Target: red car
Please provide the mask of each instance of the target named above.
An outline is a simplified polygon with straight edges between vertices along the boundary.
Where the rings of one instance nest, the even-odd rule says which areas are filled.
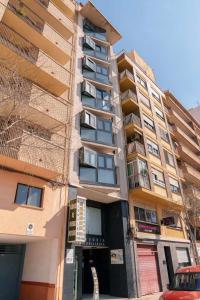
[[[173,282],[169,288],[169,290],[163,293],[159,300],[200,300],[200,265],[196,266],[190,266],[182,268],[179,269],[176,273]]]

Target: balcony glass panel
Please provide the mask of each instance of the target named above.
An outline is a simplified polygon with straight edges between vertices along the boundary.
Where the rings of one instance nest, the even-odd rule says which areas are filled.
[[[95,181],[96,183],[96,169],[94,168],[80,167],[80,180],[94,183]]]
[[[86,19],[84,20],[83,29],[84,31],[87,35],[92,36],[98,39],[105,41],[107,40],[106,37],[106,30],[95,25],[88,20]]]
[[[99,51],[93,50],[86,48],[83,49],[85,55],[91,56],[102,60],[108,61],[106,60],[108,60],[108,56],[107,53],[104,53]]]
[[[110,84],[109,77],[105,75],[94,72],[88,71],[90,70],[83,69],[83,76],[87,78],[101,82],[106,84]]]
[[[81,137],[82,139],[95,142],[109,145],[113,145],[113,136],[112,132],[101,131],[99,130],[90,129],[82,127],[81,128]]]
[[[99,169],[98,172],[98,182],[109,184],[115,184],[115,175],[113,170]]]

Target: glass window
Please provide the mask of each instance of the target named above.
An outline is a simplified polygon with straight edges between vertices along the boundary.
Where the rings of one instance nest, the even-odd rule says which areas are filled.
[[[157,225],[157,216],[156,211],[148,209],[146,209],[138,207],[134,207],[135,219],[141,221],[152,223],[156,223]]]
[[[87,206],[86,209],[86,233],[90,235],[102,235],[102,226],[101,213],[101,209]]]
[[[147,90],[147,84],[145,80],[144,80],[137,74],[136,76],[137,82]]]
[[[113,167],[113,159],[109,157],[106,157],[106,168],[112,169]]]
[[[160,94],[154,90],[152,88],[152,96],[157,100],[160,102]]]
[[[41,206],[42,195],[42,191],[44,191],[40,188],[34,187],[22,184],[18,184],[17,187],[15,202],[19,204],[23,204],[28,205],[39,207]]]
[[[153,120],[152,120],[145,115],[143,115],[143,118],[145,126],[151,130],[155,131],[153,130],[155,130],[155,126]]]
[[[155,183],[164,187],[165,187],[164,175],[163,172],[157,170],[153,168],[152,169],[152,175],[154,183]]]
[[[99,120],[98,118],[97,127],[98,129],[103,130],[104,128],[104,124],[103,120]]]
[[[164,151],[164,152],[166,163],[172,166],[174,166],[174,159],[172,154],[165,150]]]
[[[98,169],[98,182],[104,183],[107,184],[115,184],[114,171],[115,170],[102,169]]]
[[[169,142],[169,136],[168,132],[163,129],[160,127],[160,132],[161,138],[167,142]]]
[[[95,182],[97,181],[96,176],[96,169],[94,168],[81,167],[80,170],[80,180],[88,182]]]
[[[157,156],[159,156],[160,155],[159,150],[159,146],[150,140],[147,139],[147,143],[148,151],[153,154]]]
[[[98,167],[105,168],[105,161],[104,157],[100,156],[98,158]]]
[[[158,117],[163,120],[164,120],[164,115],[162,111],[156,107],[155,108],[155,112]]]

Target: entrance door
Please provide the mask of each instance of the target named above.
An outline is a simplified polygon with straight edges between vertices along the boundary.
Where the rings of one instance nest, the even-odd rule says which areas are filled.
[[[22,269],[24,253],[24,246],[18,245],[0,245],[0,300],[18,300],[19,298],[19,289],[21,278]]]
[[[155,293],[160,291],[159,279],[158,270],[157,253],[156,248],[155,246],[143,245],[138,245],[137,247],[138,261],[139,269],[139,273],[141,292],[141,296],[145,295]]]
[[[171,284],[173,280],[174,274],[173,264],[171,255],[171,251],[169,246],[164,246],[165,255],[167,267],[169,282],[169,284]]]
[[[91,268],[93,265],[96,269],[99,285],[99,290],[100,294],[109,294],[109,263],[110,265],[109,256],[109,249],[105,248],[107,249],[87,249],[83,250],[83,281],[82,279],[83,285],[83,293],[86,294],[92,294],[93,292],[93,280],[92,275]]]

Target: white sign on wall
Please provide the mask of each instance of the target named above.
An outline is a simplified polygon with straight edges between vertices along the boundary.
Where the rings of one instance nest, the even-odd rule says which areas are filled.
[[[113,249],[115,250],[111,250],[111,255],[110,253],[111,257],[111,264],[124,264],[123,253],[123,249]]]
[[[66,264],[73,264],[74,260],[74,249],[67,249],[66,258]]]

